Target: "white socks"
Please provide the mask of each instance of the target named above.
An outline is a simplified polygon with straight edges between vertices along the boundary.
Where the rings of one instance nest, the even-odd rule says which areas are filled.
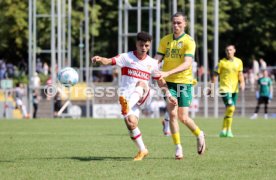
[[[131,130],[129,131],[131,139],[133,140],[140,151],[142,151],[146,149],[142,139],[142,135],[138,127],[137,127],[133,130]]]
[[[27,115],[27,111],[25,106],[23,105],[22,104],[21,109],[23,117],[26,117]]]
[[[170,125],[169,116],[168,112],[165,113],[164,124],[164,131],[166,132],[170,132]]]

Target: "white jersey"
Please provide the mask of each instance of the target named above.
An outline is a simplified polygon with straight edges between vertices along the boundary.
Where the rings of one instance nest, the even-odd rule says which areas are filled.
[[[121,75],[120,89],[124,91],[130,91],[134,89],[138,81],[143,81],[147,83],[149,86],[149,84],[151,77],[155,79],[157,79],[157,77],[155,77],[155,73],[158,69],[158,61],[154,59],[147,55],[147,56],[142,59],[138,59],[136,55],[136,51],[129,51],[131,52],[120,54],[115,57],[112,58],[112,64],[121,67]]]

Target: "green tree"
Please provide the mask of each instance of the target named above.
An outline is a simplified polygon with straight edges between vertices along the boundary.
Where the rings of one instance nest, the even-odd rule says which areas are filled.
[[[2,0],[0,3],[0,22],[1,26],[0,31],[0,35],[1,39],[0,44],[0,58],[4,58],[8,61],[15,63],[22,58],[27,62],[28,56],[28,8],[29,6],[28,1],[12,0]],[[74,60],[78,59],[79,31],[80,23],[84,21],[84,1],[72,1],[72,56]],[[37,20],[37,32],[37,49],[50,49],[51,45],[51,19],[48,17],[38,17]],[[99,22],[98,15],[100,8],[99,4],[92,7],[90,4],[89,9],[90,15],[89,19],[93,19],[93,26],[90,26],[90,35],[99,35],[100,28],[99,27]],[[51,14],[51,6],[50,1],[36,1],[37,14]],[[37,56],[50,61],[50,54],[37,54]]]
[[[4,58],[10,60],[16,61],[20,58],[26,57],[27,53],[26,50],[28,46],[29,45],[25,42],[28,42],[28,31],[27,33],[28,25],[28,13],[26,13],[27,5],[24,1],[16,0],[4,0],[0,1],[0,26],[1,24],[0,33],[1,40],[0,43],[0,58]]]
[[[270,65],[275,65],[275,61],[274,61],[276,49],[276,22],[275,24],[276,12],[275,10],[276,6],[276,1],[263,0],[261,1],[247,0],[249,1],[241,1],[240,5],[232,8],[226,12],[231,15],[229,20],[229,24],[231,24],[232,29],[226,33],[221,35],[221,39],[224,39],[225,43],[234,43],[237,47],[238,53],[243,59],[246,63],[246,65],[250,65],[253,58],[257,58],[263,57]]]
[[[253,57],[258,58],[263,57],[270,64],[275,64],[274,60],[276,49],[276,34],[275,30],[276,8],[276,1],[264,0],[230,1],[224,0],[220,0],[219,20],[220,20],[219,28],[220,40],[220,57],[224,56],[224,48],[226,44],[231,43],[236,45],[238,51],[237,56],[241,57],[244,61],[245,66],[249,66]],[[1,39],[0,44],[0,57],[14,63],[21,59],[27,60],[28,56],[28,1],[12,0],[0,0],[0,35]],[[109,57],[113,56],[117,54],[118,38],[118,1],[106,0],[97,1],[95,0],[90,0],[89,13],[90,11],[90,41],[91,55],[98,54]],[[80,25],[84,20],[84,1],[72,1],[72,56],[74,65],[78,65],[79,60],[79,31]],[[51,27],[49,18],[37,18],[37,46],[41,49],[50,49],[50,41]],[[195,39],[197,43],[197,61],[202,64],[202,1],[195,1],[196,14],[195,35]],[[171,32],[170,18],[172,13],[171,6],[173,1],[167,0],[161,0],[161,36]],[[208,47],[210,67],[213,67],[213,7],[213,1],[208,1]],[[37,0],[37,13],[42,14],[50,14],[50,1]],[[178,1],[178,9],[185,11],[189,18],[189,0],[185,1]],[[130,14],[129,29],[135,32],[137,23],[135,14]],[[43,59],[50,61],[50,55],[42,54],[37,55]],[[142,13],[142,20],[147,18],[147,13]],[[146,30],[147,25],[144,20],[142,30]],[[135,0],[128,0],[134,5],[138,2]],[[141,3],[146,4],[150,1],[144,1]],[[132,41],[128,45],[133,46]]]

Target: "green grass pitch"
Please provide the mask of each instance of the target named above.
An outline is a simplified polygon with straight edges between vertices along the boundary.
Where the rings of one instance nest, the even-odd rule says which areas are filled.
[[[197,124],[205,131],[207,144],[207,152],[202,156],[197,155],[195,138],[183,124],[181,128],[181,135],[185,158],[180,161],[174,160],[174,146],[170,137],[166,137],[162,135],[160,119],[141,119],[139,126],[143,134],[143,139],[149,150],[150,154],[144,161],[134,162],[132,160],[137,151],[135,145],[131,141],[123,121],[111,119],[82,119],[78,120],[66,119],[15,120],[0,120],[0,179],[123,179],[232,179],[276,179],[276,120],[266,120],[262,119],[254,120],[235,117],[233,127],[234,138],[219,138],[218,134],[222,123],[222,119],[214,119],[196,118]]]

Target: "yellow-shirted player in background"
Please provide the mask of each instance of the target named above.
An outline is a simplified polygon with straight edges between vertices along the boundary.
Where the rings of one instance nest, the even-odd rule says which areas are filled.
[[[219,76],[219,88],[220,94],[226,107],[225,115],[223,121],[223,128],[219,135],[221,137],[233,137],[232,129],[231,128],[232,126],[233,116],[235,109],[236,103],[238,98],[239,84],[242,91],[244,90],[245,86],[244,78],[243,73],[243,65],[242,60],[234,56],[236,51],[235,46],[233,45],[227,45],[225,51],[226,53],[226,57],[220,60],[215,70],[215,75],[213,79],[213,83],[215,80],[216,76]]]
[[[203,154],[206,148],[205,141],[204,133],[195,123],[189,116],[189,107],[191,103],[192,99],[192,86],[194,82],[192,71],[192,64],[196,46],[194,40],[184,31],[187,24],[186,18],[183,13],[178,12],[171,17],[172,23],[173,33],[165,36],[161,39],[157,53],[154,58],[160,61],[163,60],[163,64],[162,71],[159,72],[161,78],[165,78],[165,80],[172,95],[177,98],[178,102],[178,106],[173,105],[170,103],[167,104],[167,109],[169,113],[170,119],[170,125],[172,136],[173,141],[176,147],[175,159],[183,159],[183,152],[180,139],[179,127],[177,119],[187,126],[197,138],[197,151],[199,155]]]

